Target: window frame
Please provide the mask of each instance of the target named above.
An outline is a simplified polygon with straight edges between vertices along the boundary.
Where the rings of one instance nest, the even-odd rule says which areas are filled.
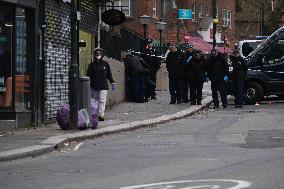
[[[232,10],[228,10],[227,17],[227,23],[228,25],[226,26],[231,27],[232,25],[232,21],[231,16],[232,18],[231,14],[232,16],[231,11]]]
[[[155,19],[157,16],[157,0],[152,0],[152,15]],[[129,1],[130,1],[131,0],[129,0]]]
[[[114,1],[114,6],[125,6],[123,5],[122,5],[122,1],[128,2],[128,3],[127,7],[113,7],[116,9],[121,11],[125,14],[126,18],[128,15],[128,17],[132,15],[131,6],[131,2],[133,1],[129,0],[121,0],[117,1]],[[111,6],[111,3],[109,2],[106,4],[109,6]],[[111,8],[111,7],[107,7],[106,10],[112,9]],[[128,13],[128,14],[125,13],[125,9]]]
[[[192,4],[192,21],[196,21],[196,4],[194,1]]]
[[[228,19],[227,21],[228,13],[228,9],[222,9],[222,13],[223,23],[222,25],[226,27],[228,24]]]
[[[205,13],[204,11],[206,17],[207,16],[209,15],[209,7],[206,3],[205,8]]]
[[[199,10],[199,18],[203,18],[203,3],[198,4],[200,5]]]

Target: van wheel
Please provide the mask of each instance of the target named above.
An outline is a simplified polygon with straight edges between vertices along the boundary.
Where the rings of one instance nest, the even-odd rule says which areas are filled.
[[[245,88],[245,102],[248,104],[255,104],[256,102],[257,101],[262,100],[264,97],[264,90],[263,88],[259,83],[255,82],[250,82],[252,83],[248,83]]]

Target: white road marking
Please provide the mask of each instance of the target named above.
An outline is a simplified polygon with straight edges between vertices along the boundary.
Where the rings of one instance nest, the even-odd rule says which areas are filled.
[[[83,143],[78,143],[80,144],[77,144],[73,150],[73,151],[77,151],[82,144],[83,146]]]
[[[166,182],[154,183],[150,184],[140,185],[125,187],[120,187],[120,189],[149,189],[153,187],[158,186],[162,187],[166,185],[180,184],[189,183],[198,183],[202,182],[203,185],[198,185],[185,188],[179,188],[182,189],[194,189],[199,188],[203,186],[204,188],[204,182],[223,182],[227,183],[229,182],[234,183],[237,185],[227,188],[228,189],[240,189],[249,188],[251,185],[251,183],[246,181],[238,180],[219,179],[209,179],[207,180],[188,180],[178,181]],[[215,184],[211,185],[208,185],[215,189],[220,188],[220,186]],[[206,186],[208,186],[207,184]]]

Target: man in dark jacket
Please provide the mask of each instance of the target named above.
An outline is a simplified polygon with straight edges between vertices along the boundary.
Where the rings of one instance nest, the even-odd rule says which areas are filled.
[[[227,108],[227,100],[226,87],[226,83],[224,82],[228,81],[228,77],[229,69],[227,61],[221,53],[214,49],[211,52],[211,54],[206,66],[207,73],[209,78],[211,82],[212,97],[213,99],[214,107],[212,108],[219,108],[218,91],[220,94],[223,108]]]
[[[242,107],[244,103],[244,94],[243,90],[244,86],[244,81],[247,75],[247,65],[244,59],[240,56],[238,56],[237,52],[234,52],[234,55],[230,57],[230,61],[231,59],[233,69],[232,74],[233,87],[234,91],[235,101],[235,108],[242,108]]]
[[[185,52],[183,64],[183,68],[182,73],[183,71],[182,86],[181,84],[182,90],[181,88],[182,101],[185,103],[189,102],[188,95],[189,82],[189,75],[190,69],[189,71],[189,66],[192,61],[193,55],[194,50],[192,45],[190,44],[186,44],[185,46],[186,52]]]
[[[127,82],[127,97],[128,95],[130,101],[133,101],[139,103],[143,103],[144,101],[145,92],[144,85],[144,78],[143,71],[144,69],[140,58],[129,51],[124,61],[125,63],[125,67]]]
[[[152,40],[151,38],[147,40],[146,43],[145,49],[143,51],[142,57],[144,61],[148,64],[149,68],[150,76],[150,81],[152,84],[152,86],[147,89],[150,90],[146,92],[149,94],[150,94],[151,99],[156,99],[156,92],[155,94],[156,86],[156,77],[157,73],[160,68],[161,62],[158,60],[156,51],[154,49],[152,45],[153,38]]]
[[[189,63],[188,68],[189,72],[188,74],[188,78],[190,86],[190,97],[191,105],[201,105],[202,95],[202,91],[205,74],[205,61],[204,59],[201,51],[195,51],[192,56],[192,61]]]
[[[99,48],[94,50],[94,57],[95,57],[93,62],[89,64],[87,71],[87,76],[90,77],[90,83],[92,91],[92,98],[99,102],[99,119],[100,121],[104,121],[104,113],[105,109],[106,101],[108,86],[108,81],[111,83],[113,92],[115,89],[115,82],[112,77],[112,75],[109,64],[105,61],[103,59],[103,50]]]
[[[170,51],[167,56],[166,59],[166,67],[168,72],[169,82],[169,89],[171,97],[171,98],[170,104],[174,104],[177,102],[179,105],[181,102],[181,97],[180,93],[181,87],[181,82],[182,76],[181,78],[182,64],[183,58],[182,54],[177,48],[175,45],[171,45],[170,47]]]

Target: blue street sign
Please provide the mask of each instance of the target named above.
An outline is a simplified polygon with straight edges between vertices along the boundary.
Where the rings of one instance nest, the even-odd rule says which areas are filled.
[[[192,10],[190,9],[178,9],[178,19],[192,19]]]

